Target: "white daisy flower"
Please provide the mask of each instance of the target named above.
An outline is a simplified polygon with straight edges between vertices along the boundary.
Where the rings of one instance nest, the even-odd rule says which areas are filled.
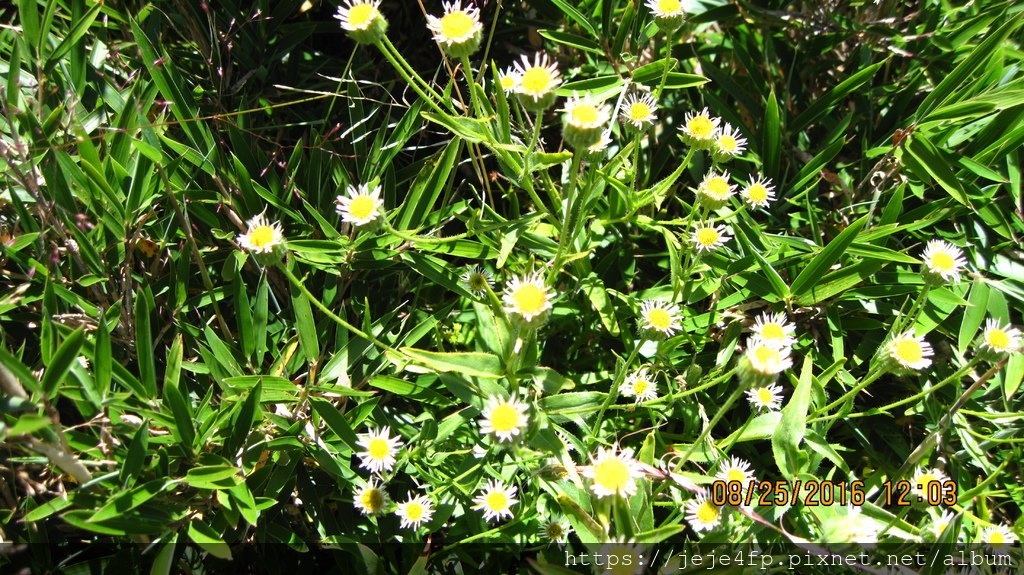
[[[681,0],[648,0],[645,4],[656,18],[674,18],[686,15]]]
[[[686,519],[692,529],[698,533],[711,530],[718,526],[721,522],[722,516],[722,509],[712,504],[708,499],[703,496],[699,496],[687,503],[686,508],[687,512]]]
[[[774,186],[770,179],[760,176],[741,191],[742,197],[753,207],[767,207],[775,198]]]
[[[539,270],[521,277],[515,277],[509,282],[503,295],[506,312],[522,317],[523,321],[530,322],[552,308],[551,297],[545,285],[542,272]]]
[[[492,274],[481,266],[477,265],[469,268],[464,272],[460,278],[463,284],[471,291],[475,293],[482,293],[486,291],[490,285]]]
[[[601,141],[605,126],[610,118],[609,107],[589,95],[582,96],[574,95],[568,99],[563,109],[565,113],[563,117],[563,137],[567,143],[576,148],[587,148]]]
[[[753,334],[766,343],[775,344],[780,347],[789,347],[793,345],[796,340],[794,336],[795,330],[795,326],[789,322],[787,316],[783,313],[770,313],[766,312],[761,314],[755,319],[755,323],[751,329]]]
[[[929,343],[922,337],[914,337],[913,332],[905,332],[892,339],[885,347],[888,357],[903,367],[917,371],[928,367],[931,363],[931,358],[933,351]]]
[[[980,535],[981,542],[991,547],[997,548],[1012,545],[1016,542],[1016,537],[1007,526],[1001,524],[994,525],[983,530]]]
[[[389,502],[389,498],[384,489],[379,486],[375,480],[371,480],[361,486],[358,490],[354,492],[353,499],[354,506],[361,511],[362,515],[374,515],[382,512]]]
[[[383,203],[380,198],[381,190],[380,186],[376,186],[371,190],[367,184],[362,184],[358,186],[349,186],[347,190],[348,195],[338,195],[336,199],[336,210],[342,216],[342,220],[351,223],[356,226],[363,226],[375,220],[380,216]]]
[[[434,512],[432,503],[426,495],[421,495],[416,497],[410,497],[406,502],[398,504],[396,511],[396,515],[401,519],[401,527],[406,528],[417,529],[424,523],[430,521]]]
[[[931,532],[936,538],[940,537],[953,522],[957,516],[952,511],[948,510],[944,510],[939,516],[934,518],[931,524]]]
[[[682,139],[689,145],[698,149],[705,149],[713,146],[719,129],[720,118],[712,117],[706,107],[698,113],[690,112],[686,114],[684,124],[680,129]]]
[[[715,226],[711,225],[698,224],[695,228],[691,236],[691,241],[699,252],[710,252],[718,248],[731,239],[724,225]]]
[[[546,539],[550,542],[562,546],[566,543],[568,536],[572,531],[571,527],[565,520],[561,519],[551,518],[541,526],[539,533],[540,536]]]
[[[471,508],[484,511],[484,521],[500,520],[502,517],[513,518],[511,507],[519,501],[515,497],[517,489],[514,485],[507,487],[500,482],[491,480],[473,501],[477,504]]]
[[[755,480],[755,476],[750,470],[750,463],[740,458],[733,456],[726,462],[722,462],[716,477],[727,482],[737,482],[741,484],[745,487],[751,482]]]
[[[608,106],[591,96],[574,94],[566,100],[564,109],[566,123],[573,127],[581,129],[593,129],[603,127],[608,121],[610,112]]]
[[[937,490],[932,488],[933,492],[941,494],[942,490],[941,486],[944,482],[949,481],[949,477],[944,474],[941,470],[934,468],[929,470],[919,467],[911,481],[911,488],[913,492],[927,498],[928,494],[929,484],[937,481],[941,487]]]
[[[713,149],[713,157],[716,162],[724,162],[742,154],[745,150],[746,143],[746,139],[741,137],[738,131],[727,122],[720,130],[715,139],[715,143]]]
[[[440,17],[427,15],[427,27],[433,34],[434,40],[450,55],[457,58],[470,55],[479,48],[482,36],[483,25],[480,20],[480,12],[475,6],[467,5],[464,9],[460,0],[453,2],[443,2],[444,14]]]
[[[376,42],[382,38],[387,28],[387,22],[379,10],[380,0],[345,0],[344,5],[340,6],[335,16],[340,22],[342,28],[348,32],[349,36],[359,43],[368,44]]]
[[[499,74],[499,82],[500,86],[505,93],[509,93],[514,92],[521,79],[521,75],[517,72],[515,68],[511,66]]]
[[[771,384],[766,386],[753,388],[746,390],[747,397],[752,406],[758,409],[768,411],[777,411],[781,408],[782,398],[782,387],[776,384]]]
[[[400,436],[390,437],[390,426],[385,426],[375,431],[360,435],[357,444],[365,449],[358,454],[362,460],[360,466],[374,473],[391,470],[396,462],[396,456],[402,445]]]
[[[656,379],[648,372],[646,367],[642,367],[626,377],[621,386],[621,392],[623,396],[635,398],[636,403],[652,400],[658,398]]]
[[[707,174],[698,186],[697,191],[698,198],[711,207],[715,207],[719,206],[733,195],[735,191],[736,185],[729,183],[729,172],[724,172],[719,174],[712,171]]]
[[[657,332],[667,337],[671,336],[680,329],[680,324],[678,316],[679,312],[679,308],[675,304],[662,302],[657,300],[645,300],[641,306],[641,328],[647,330]]]
[[[283,230],[279,222],[270,223],[262,213],[250,219],[247,223],[247,232],[236,237],[237,241],[243,248],[256,253],[269,253],[284,242]]]
[[[998,354],[1004,354],[1015,353],[1019,351],[1021,347],[1021,332],[1009,324],[1001,325],[999,321],[993,318],[989,318],[986,323],[986,327],[982,334],[980,347],[984,350]]]
[[[630,123],[637,129],[641,129],[654,123],[658,106],[653,96],[649,93],[632,93],[625,100],[620,108],[620,115],[623,121]]]
[[[747,350],[745,356],[749,360],[751,368],[757,373],[763,376],[776,375],[792,366],[792,361],[790,357],[790,347],[780,347],[776,344],[767,342],[755,336],[748,339]]]
[[[527,426],[529,419],[527,414],[528,406],[513,398],[507,400],[500,397],[495,396],[489,398],[482,413],[482,420],[480,424],[480,431],[484,434],[492,434],[500,441],[512,441]]]
[[[533,109],[543,109],[554,103],[555,91],[561,84],[561,79],[557,65],[550,62],[546,54],[536,53],[532,64],[525,55],[515,65],[515,72],[518,76],[519,80],[515,88],[516,93],[522,96],[521,101],[526,105],[532,105]]]
[[[966,266],[966,261],[963,257],[963,252],[955,246],[942,240],[930,240],[927,245],[922,255],[926,272],[947,282],[954,282],[959,281],[960,270]]]
[[[640,475],[640,467],[632,457],[633,449],[621,449],[616,445],[609,449],[601,447],[596,455],[592,456],[591,465],[585,468],[583,475],[591,480],[591,488],[595,495],[600,498],[617,495],[628,497],[636,493],[637,487],[636,480]]]

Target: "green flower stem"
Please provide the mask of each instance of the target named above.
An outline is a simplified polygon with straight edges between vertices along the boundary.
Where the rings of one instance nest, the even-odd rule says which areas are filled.
[[[665,404],[671,405],[675,400],[683,398],[719,384],[734,376],[738,370],[738,366],[730,370],[730,371],[699,386],[680,392],[674,392],[669,395],[646,401],[627,405],[611,405],[608,409],[615,410],[629,410],[643,407],[645,408],[654,407]]]
[[[897,335],[901,334],[909,328],[913,326],[916,321],[917,317],[927,300],[928,293],[933,285],[926,282],[907,315],[898,319],[892,332]]]
[[[477,100],[474,88],[475,80],[472,70],[471,64],[468,56],[462,56],[460,60],[464,75],[467,81],[467,86],[470,93],[471,108],[476,116],[483,116],[481,105]]]
[[[385,35],[383,42],[390,52],[392,56],[399,65],[403,66],[405,71],[413,81],[419,82],[420,86],[435,98],[438,103],[446,103],[446,107],[450,109],[452,108],[450,101],[445,99],[440,93],[438,93],[430,83],[426,82],[401,54],[401,53],[391,42],[389,38]]]
[[[421,79],[415,71],[410,68],[406,68],[408,65],[397,50],[393,53],[390,51],[395,49],[385,35],[382,41],[375,44],[385,57],[413,90],[437,113],[443,114],[446,112],[441,109],[438,103],[445,101],[427,83]],[[425,93],[424,89],[431,93],[430,97]]]
[[[601,426],[603,422],[605,413],[614,402],[617,397],[619,388],[627,372],[639,353],[641,347],[646,340],[642,338],[637,340],[632,351],[623,365],[622,369],[615,377],[603,403],[597,414],[587,447],[588,451],[592,451],[593,445],[598,439]]]
[[[669,65],[672,57],[671,54],[673,43],[675,36],[675,31],[674,29],[666,33],[666,41],[665,54],[666,64],[658,87],[654,95],[655,99],[659,100],[662,93],[667,82],[667,77],[672,67],[675,67]]]
[[[560,272],[566,250],[572,246],[572,222],[574,215],[578,210],[574,204],[576,183],[578,179],[584,151],[578,149],[573,155],[570,167],[569,176],[565,189],[565,210],[562,221],[559,242],[554,261],[548,275],[548,283],[551,283]]]
[[[643,135],[643,131],[637,130],[633,140],[633,152],[632,156],[633,172],[631,189],[632,191],[632,196],[630,200],[632,202],[632,197],[636,197],[640,172],[639,160],[641,139]]]
[[[723,404],[719,407],[717,412],[695,441],[691,445],[678,459],[678,463],[672,473],[678,473],[698,446],[706,439],[712,430],[728,411],[731,406],[741,397],[744,392],[743,387],[737,386]],[[668,487],[669,482],[661,483],[652,495],[652,499],[656,498],[662,491]]]
[[[354,326],[333,312],[327,307],[305,287],[304,283],[300,280],[283,264],[279,263],[277,266],[292,284],[299,289],[302,294],[327,316],[350,332],[386,351],[398,353],[396,349]]]
[[[874,408],[868,411],[850,414],[844,417],[851,418],[856,418],[884,414],[888,414],[888,411],[897,407],[914,402],[927,396],[932,394],[941,388],[951,383],[959,380],[976,366],[980,361],[980,357],[974,357],[966,364],[950,376],[926,390],[909,397],[878,408]],[[828,416],[821,419],[830,419],[835,416]]]
[[[531,138],[524,157],[524,162],[523,171],[520,179],[525,181],[529,175],[530,171],[530,161],[535,149],[538,145],[543,117],[543,112],[539,112],[534,123],[534,127]]]
[[[679,177],[686,168],[687,168],[695,153],[695,149],[691,146],[679,167],[673,173],[670,177],[673,180]],[[669,186],[665,193],[664,198],[659,203],[659,205],[663,204],[669,200],[672,197],[674,186]]]
[[[676,394],[676,398],[679,399],[691,395],[708,388],[719,384],[724,381],[726,381],[735,375],[739,369],[737,365],[727,372],[703,384],[691,389],[687,389]]]

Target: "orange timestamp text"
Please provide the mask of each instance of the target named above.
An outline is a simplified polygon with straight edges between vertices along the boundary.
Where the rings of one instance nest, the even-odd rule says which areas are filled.
[[[792,483],[787,481],[752,481],[746,484],[739,481],[715,480],[711,485],[709,500],[713,505],[748,506],[796,506],[864,505],[866,498],[864,481],[796,480]],[[957,484],[953,481],[933,481],[914,490],[910,481],[884,481],[880,486],[886,507],[904,507],[919,504],[934,506],[957,504]]]

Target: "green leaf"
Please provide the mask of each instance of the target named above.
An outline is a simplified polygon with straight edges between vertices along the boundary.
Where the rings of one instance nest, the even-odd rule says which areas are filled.
[[[813,363],[812,358],[809,354],[805,358],[797,386],[792,397],[783,409],[779,425],[772,435],[772,447],[776,462],[784,477],[791,480],[806,469],[808,458],[801,445],[805,432],[812,387],[812,373]]]
[[[815,256],[800,273],[793,282],[790,291],[794,296],[799,297],[810,293],[821,281],[828,269],[840,259],[848,247],[853,243],[862,227],[866,224],[868,216],[864,216],[851,224]]]
[[[319,361],[320,349],[316,325],[314,321],[310,303],[306,296],[297,288],[292,285],[291,294],[292,304],[295,317],[295,327],[303,353],[308,363],[315,364]]]
[[[47,365],[41,382],[43,392],[46,397],[53,398],[59,386],[65,379],[73,361],[75,361],[84,342],[84,328],[79,328],[73,332],[65,339]]]
[[[127,454],[119,471],[119,481],[122,485],[126,485],[138,475],[142,469],[148,454],[148,441],[150,432],[148,420],[144,420],[140,426],[136,431],[132,440],[129,445]]]
[[[766,98],[764,123],[762,133],[762,144],[761,157],[764,167],[764,172],[774,178],[778,178],[782,143],[780,111],[777,98],[773,89]]]
[[[98,326],[94,346],[93,360],[95,384],[102,397],[106,397],[111,390],[112,372],[112,354],[111,347],[110,332],[106,321],[101,317]]]
[[[157,388],[150,318],[151,311],[148,298],[145,292],[136,293],[135,306],[135,332],[136,354],[139,370],[139,377],[145,391],[147,399],[157,397]]]
[[[601,56],[603,56],[604,52],[600,45],[596,42],[581,36],[555,30],[542,29],[537,32],[542,36],[556,43],[572,47]]]
[[[448,353],[428,351],[404,346],[400,351],[404,358],[397,358],[390,354],[396,363],[410,361],[431,371],[440,373],[449,372],[454,372],[465,376],[496,379],[503,377],[504,373],[500,358],[492,354],[475,352],[462,352]]]
[[[326,400],[319,398],[311,398],[310,403],[315,411],[327,425],[353,452],[360,451],[358,444],[358,439],[344,415],[332,404]]]
[[[595,39],[600,38],[593,25],[586,16],[575,8],[570,3],[565,0],[551,0],[562,12],[565,16],[577,23]]]
[[[791,133],[796,133],[802,131],[822,116],[835,108],[838,103],[854,92],[859,90],[872,79],[874,75],[886,62],[881,61],[861,69],[835,87],[822,97],[815,99],[813,103],[794,119],[791,125]]]
[[[191,455],[196,436],[193,420],[193,414],[191,404],[182,393],[176,381],[169,379],[164,383],[163,394],[163,405],[171,412],[174,422],[173,434],[183,448]]]
[[[178,481],[161,478],[153,480],[128,491],[119,494],[110,499],[87,520],[94,523],[120,516],[141,505],[169,487],[178,483]]]
[[[184,482],[194,487],[202,489],[220,489],[234,486],[236,483],[232,481],[230,486],[224,484],[224,480],[229,479],[238,478],[242,470],[234,466],[223,464],[194,467],[187,472]]]
[[[915,133],[908,143],[905,143],[903,149],[915,160],[916,165],[907,167],[921,169],[915,170],[917,176],[925,180],[934,179],[950,196],[963,205],[973,209],[969,198],[963,186],[939,151],[923,134]]]
[[[188,525],[187,534],[189,538],[201,548],[217,558],[228,560],[232,559],[230,547],[226,544],[218,533],[209,524],[194,518]]]

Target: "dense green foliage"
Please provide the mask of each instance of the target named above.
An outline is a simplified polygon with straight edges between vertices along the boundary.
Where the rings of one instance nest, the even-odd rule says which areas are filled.
[[[289,0],[242,2],[23,0],[0,13],[0,383],[0,542],[35,543],[1,560],[52,573],[86,561],[99,570],[217,572],[233,561],[272,571],[302,565],[277,553],[340,546],[338,564],[360,572],[408,572],[512,561],[525,549],[521,572],[562,573],[562,551],[541,530],[553,521],[570,528],[569,551],[616,541],[681,550],[700,540],[827,544],[876,539],[907,546],[934,541],[989,541],[999,525],[1021,537],[1023,355],[993,350],[989,320],[1012,342],[1024,311],[1021,177],[1024,107],[1019,4],[1011,1],[683,2],[688,14],[677,31],[656,24],[649,5],[625,0],[482,2],[479,50],[441,49],[427,25],[442,3],[383,2],[386,36],[349,36],[334,16],[339,5]],[[861,482],[867,499],[857,504],[725,506],[707,531],[689,516],[730,458],[742,459],[759,481]],[[934,507],[885,501],[885,486],[935,468],[955,483],[954,498]],[[544,52],[562,75],[557,104],[543,109],[509,68]],[[753,329],[764,312],[786,314],[794,340],[764,350],[793,363],[776,376],[760,372]],[[747,140],[745,152],[729,159],[685,137],[694,114],[704,110]],[[631,477],[618,493],[602,497],[594,457],[626,450]],[[709,201],[709,175],[724,173],[738,193],[761,176],[774,185],[774,201],[760,206],[741,194]],[[576,95],[603,100],[612,118],[594,128],[564,125]],[[486,520],[476,500],[490,482],[517,488],[510,514]],[[619,104],[645,92],[657,99],[656,121],[637,129],[619,118]],[[924,249],[934,239],[957,246],[966,265],[942,278]],[[372,473],[365,454],[375,432],[386,425],[401,447]],[[359,495],[374,476],[391,498],[378,516],[361,513]],[[526,406],[512,436],[497,431],[496,397]],[[775,382],[782,389],[781,409],[756,408],[745,393]],[[420,495],[434,512],[412,528],[398,506]],[[703,224],[728,237],[698,250],[693,232]],[[895,351],[904,333],[916,343],[920,367]],[[657,394],[634,399],[636,379],[646,377]],[[663,334],[650,305],[676,314]],[[955,519],[944,533],[934,526],[944,508]],[[72,554],[113,536],[104,552]],[[381,203],[359,218],[378,185]]]

